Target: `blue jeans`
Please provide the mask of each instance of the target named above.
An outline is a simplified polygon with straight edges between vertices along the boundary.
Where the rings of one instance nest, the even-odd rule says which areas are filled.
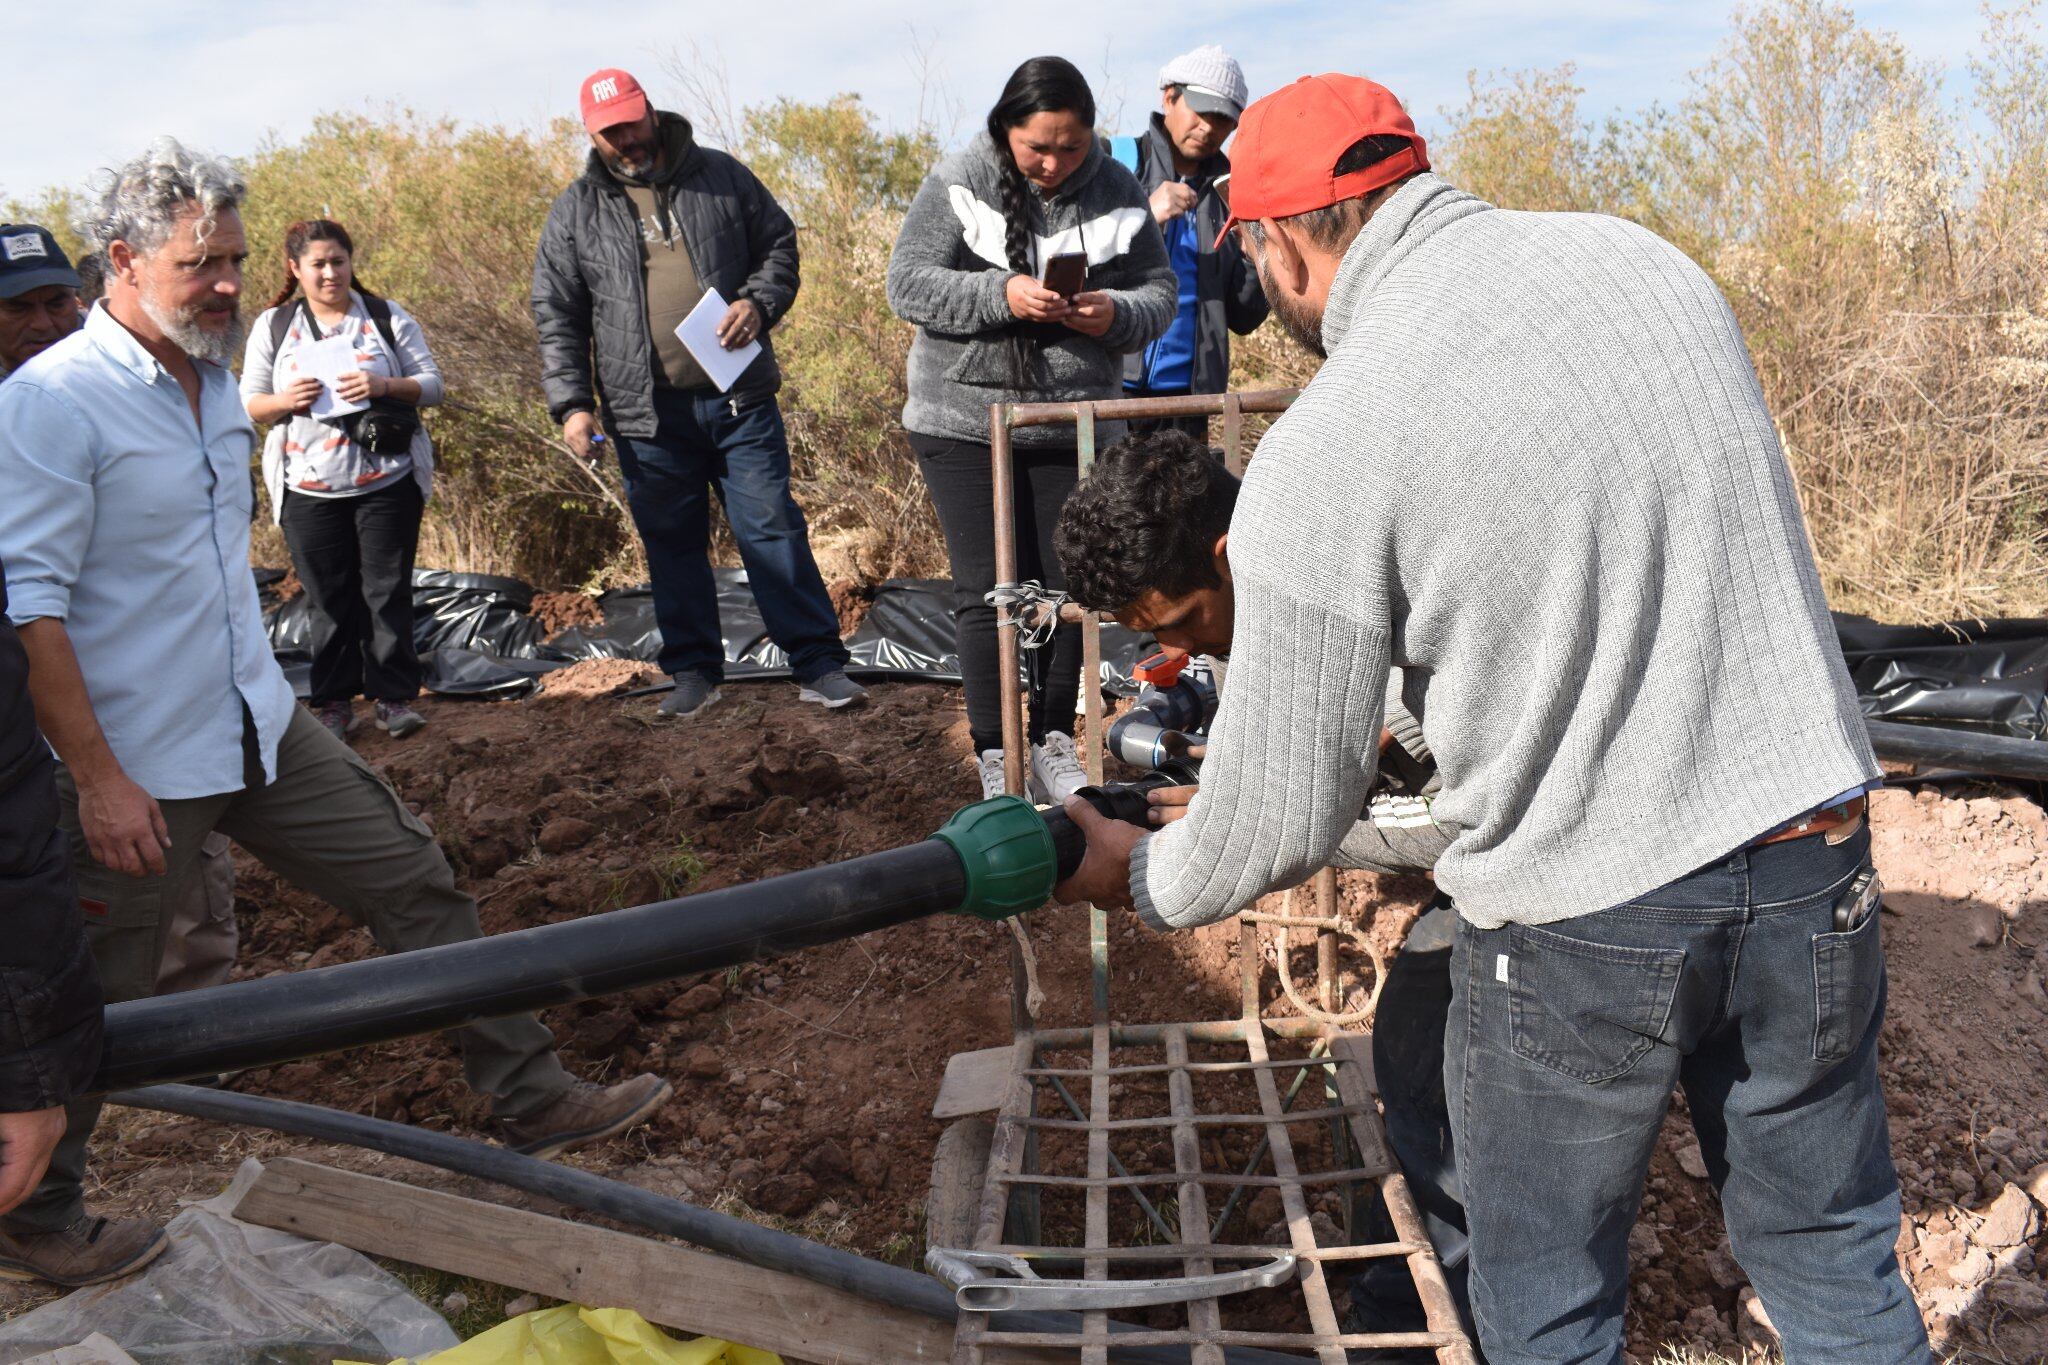
[[[1445,1082],[1470,1232],[1472,1311],[1491,1365],[1620,1365],[1628,1267],[1627,1245],[1654,1145],[1675,1084],[1683,1087],[1735,1254],[1781,1335],[1788,1364],[1930,1362],[1927,1336],[1894,1254],[1901,1208],[1876,1064],[1886,982],[1877,913],[1847,933],[1833,932],[1833,904],[1870,855],[1867,829],[1832,847],[1819,835],[1739,852],[1622,906],[1549,925],[1479,930],[1462,923],[1452,959],[1452,1004],[1446,1036]]]
[[[735,403],[712,390],[685,391],[656,388],[657,434],[652,438],[613,437],[632,515],[645,547],[662,646],[657,664],[667,673],[695,671],[716,682],[722,679],[725,659],[709,555],[709,496],[715,488],[735,537],[750,586],[771,639],[790,657],[792,672],[801,683],[844,668],[849,657],[809,545],[806,521],[790,492],[790,460],[783,418],[773,397]]]

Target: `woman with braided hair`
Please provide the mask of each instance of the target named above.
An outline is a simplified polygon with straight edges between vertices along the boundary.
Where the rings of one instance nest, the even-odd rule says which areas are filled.
[[[894,246],[887,291],[895,313],[918,328],[910,353],[904,425],[940,518],[954,575],[954,612],[971,735],[985,796],[1002,793],[1002,733],[995,611],[984,599],[995,583],[989,408],[992,403],[1097,400],[1121,396],[1123,356],[1140,350],[1171,324],[1178,290],[1163,241],[1134,176],[1107,154],[1094,129],[1095,101],[1082,73],[1062,57],[1036,57],[1016,69],[970,146],[940,162],[920,188]],[[1073,429],[1035,426],[1012,433],[1018,576],[1057,589],[1065,583],[1050,541],[1060,508],[1078,479]],[[1082,656],[1078,628],[1066,625],[1033,663],[1030,693],[1031,796],[1057,803],[1086,781],[1071,738]],[[1069,298],[1040,282],[1047,261],[1071,253],[1086,257],[1084,285]],[[1096,430],[1103,447],[1122,436],[1124,424],[1104,422]]]

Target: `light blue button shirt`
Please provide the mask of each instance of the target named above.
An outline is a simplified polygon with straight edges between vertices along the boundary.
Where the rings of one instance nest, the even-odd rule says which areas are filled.
[[[82,329],[34,357],[0,384],[0,562],[6,566],[9,617],[18,625],[40,618],[62,618],[79,660],[92,706],[115,756],[129,776],[158,799],[194,798],[243,788],[243,705],[254,720],[266,778],[274,778],[278,742],[292,715],[293,696],[266,638],[249,561],[254,433],[229,370],[202,361],[199,424],[179,384],[103,307],[94,307]]]

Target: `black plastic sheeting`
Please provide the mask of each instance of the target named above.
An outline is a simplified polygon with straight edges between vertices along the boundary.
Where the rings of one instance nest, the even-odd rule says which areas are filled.
[[[1871,718],[1950,727],[2036,740],[2048,737],[2048,619],[2009,619],[1917,627],[1884,625],[1860,616],[1837,614],[1834,621],[1864,713]]]
[[[2035,740],[2048,738],[2048,619],[2010,619],[1918,627],[1887,626],[1864,617],[1836,614],[1836,627],[1865,715],[1880,719],[1951,727]],[[424,663],[426,688],[437,695],[506,699],[531,694],[543,673],[588,658],[622,658],[654,662],[661,646],[649,587],[617,589],[598,597],[604,623],[542,639],[542,625],[530,615],[534,589],[517,579],[422,569],[414,574],[415,638]],[[952,589],[948,580],[891,579],[877,586],[869,613],[850,641],[849,673],[858,679],[960,683],[951,613]],[[741,569],[714,571],[729,681],[789,678],[788,657],[771,641]],[[304,595],[280,604],[274,595],[282,570],[256,570],[272,645],[299,695],[307,691],[309,623]],[[1105,623],[1102,676],[1106,692],[1129,695],[1131,666],[1154,647],[1148,637]]]
[[[540,623],[529,615],[534,589],[515,578],[419,569],[414,575],[415,641],[422,657],[426,690],[440,696],[508,699],[532,693],[541,674],[580,660],[609,657],[655,662],[661,642],[650,589],[645,585],[609,591],[598,598],[603,624],[570,629],[543,641]],[[849,674],[860,680],[930,681],[957,685],[961,680],[951,615],[952,587],[947,580],[893,579],[878,585],[868,614],[849,642]],[[714,570],[728,681],[790,678],[788,657],[771,641],[742,569]],[[303,594],[280,604],[274,594],[284,571],[260,568],[256,574],[271,644],[299,696],[309,692],[309,607]],[[1109,692],[1132,692],[1130,668],[1152,648],[1150,639],[1112,624],[1103,628],[1103,677]]]

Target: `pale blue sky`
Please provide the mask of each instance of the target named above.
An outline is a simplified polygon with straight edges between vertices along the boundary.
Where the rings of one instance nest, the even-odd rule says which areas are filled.
[[[267,131],[293,137],[319,112],[403,105],[424,114],[523,124],[574,111],[578,79],[608,64],[634,70],[664,104],[679,102],[665,66],[695,43],[722,62],[735,104],[856,90],[890,123],[909,124],[924,107],[955,132],[973,126],[1017,60],[1044,51],[1070,56],[1090,75],[1105,116],[1131,127],[1153,103],[1156,69],[1163,59],[1198,42],[1220,41],[1244,64],[1254,95],[1307,72],[1337,69],[1369,74],[1397,91],[1427,133],[1442,124],[1437,111],[1463,100],[1467,72],[1577,64],[1589,113],[1629,112],[1654,99],[1672,103],[1726,35],[1730,5],[1663,0],[1338,0],[1220,3],[1215,0],[1002,4],[865,0],[860,5],[799,0],[661,6],[599,0],[569,6],[534,0],[348,0],[344,3],[227,0],[202,6],[95,0],[10,30],[3,64],[15,129],[0,160],[0,198],[71,183],[164,132],[227,155],[249,152]],[[1970,0],[1875,0],[1854,7],[1864,23],[1897,32],[1919,58],[1947,66],[1955,93],[1980,23]]]

